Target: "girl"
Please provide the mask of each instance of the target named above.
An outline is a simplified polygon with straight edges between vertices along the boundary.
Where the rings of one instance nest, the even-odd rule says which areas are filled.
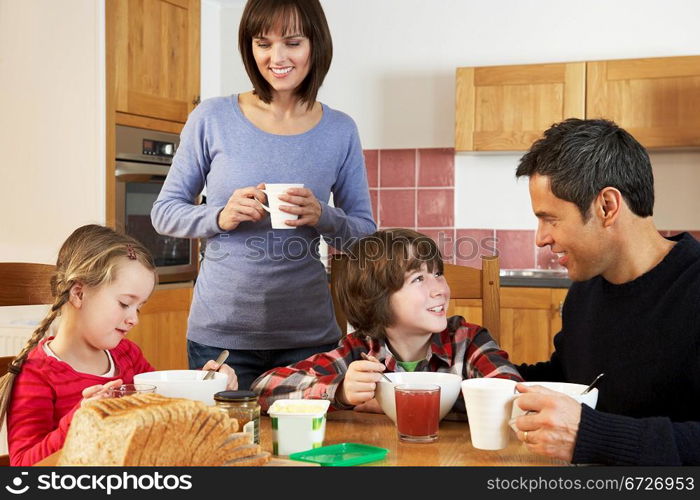
[[[321,236],[340,249],[358,238],[375,231],[363,155],[355,122],[348,116],[315,100],[332,60],[332,42],[325,15],[318,0],[248,0],[239,26],[239,49],[254,90],[235,95],[205,100],[191,113],[181,135],[181,142],[151,216],[157,232],[171,236],[207,239],[206,253],[196,285],[188,328],[188,351],[191,368],[198,367],[224,349],[232,351],[228,361],[234,366],[243,389],[260,374],[273,367],[285,365],[335,347],[340,335],[334,316],[324,268],[317,253]],[[273,229],[260,203],[265,202],[264,183],[302,183],[304,188],[293,188],[279,196],[284,211],[299,218],[286,221],[288,230]],[[206,185],[206,205],[194,203]],[[335,206],[327,205],[332,192]]]
[[[0,421],[7,413],[9,451],[11,465],[32,465],[61,448],[73,414],[82,405],[91,400],[106,397],[110,388],[133,382],[134,374],[155,370],[143,356],[137,345],[125,338],[130,329],[138,324],[138,312],[152,292],[156,283],[155,265],[149,252],[137,241],[103,226],[89,225],[78,228],[71,234],[60,249],[51,286],[55,300],[49,312],[22,350],[9,366],[8,372],[0,381]],[[236,373],[228,367],[221,368],[229,377],[228,388],[237,389]],[[59,315],[61,319],[55,337],[43,338],[49,327]],[[209,369],[219,368],[213,360],[203,367]]]

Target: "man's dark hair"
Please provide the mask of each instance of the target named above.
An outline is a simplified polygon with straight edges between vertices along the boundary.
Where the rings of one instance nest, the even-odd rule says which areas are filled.
[[[619,190],[632,212],[639,217],[653,216],[654,194],[652,169],[648,153],[634,137],[611,121],[600,119],[583,120],[572,118],[551,126],[520,160],[515,177],[540,175],[549,177],[551,191],[557,197],[575,204],[586,221],[590,216],[589,209],[596,196],[606,187],[613,187]]]

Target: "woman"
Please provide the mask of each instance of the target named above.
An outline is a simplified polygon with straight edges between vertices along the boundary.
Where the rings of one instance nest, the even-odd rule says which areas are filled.
[[[331,63],[332,43],[325,16],[318,0],[248,0],[239,28],[239,48],[254,91],[204,101],[192,112],[182,132],[181,142],[162,190],[152,209],[152,222],[157,231],[174,237],[207,238],[206,251],[194,292],[188,327],[188,349],[190,368],[197,368],[225,348],[231,351],[228,363],[236,370],[240,387],[246,389],[257,376],[275,366],[283,366],[335,347],[340,335],[334,316],[324,268],[318,257],[318,244],[322,235],[336,247],[345,247],[358,238],[375,231],[361,147],[356,127],[351,118],[316,101],[316,96]],[[286,221],[290,229],[273,229],[261,203],[266,202],[265,183],[303,183],[304,188],[294,188],[279,196],[285,211],[299,219]],[[206,184],[207,204],[194,204]],[[332,192],[335,207],[326,204]]]

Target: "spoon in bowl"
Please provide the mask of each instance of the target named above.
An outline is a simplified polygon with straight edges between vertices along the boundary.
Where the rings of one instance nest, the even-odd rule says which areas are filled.
[[[590,392],[595,386],[598,382],[598,381],[606,374],[602,373],[595,378],[581,394],[582,395],[584,395]]]
[[[373,362],[379,362],[379,360],[372,356],[365,354],[367,353],[361,352],[361,357],[365,360],[367,360]],[[383,373],[383,372],[379,372],[385,380],[393,385],[395,383],[390,379]]]
[[[221,367],[224,361],[228,358],[229,354],[229,350],[223,350],[219,355],[216,360],[216,362],[219,366],[220,367],[216,370],[208,370],[207,374],[204,376],[203,380],[209,380],[213,378],[214,377],[214,373],[218,371]]]

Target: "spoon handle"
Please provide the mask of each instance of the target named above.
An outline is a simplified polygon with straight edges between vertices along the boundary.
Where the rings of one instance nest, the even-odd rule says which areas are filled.
[[[366,360],[379,363],[379,360],[374,357],[366,354],[367,353],[361,352],[361,357]],[[392,380],[387,377],[383,372],[379,372],[385,380],[392,384],[393,384]]]
[[[216,360],[216,363],[221,366],[218,367],[220,368],[224,361],[228,358],[229,354],[229,350],[223,350],[219,355]],[[214,373],[219,370],[209,370],[203,379],[204,380],[209,380],[214,377]]]
[[[598,382],[605,374],[601,372],[591,383],[580,395],[584,395],[590,392],[595,386]]]

